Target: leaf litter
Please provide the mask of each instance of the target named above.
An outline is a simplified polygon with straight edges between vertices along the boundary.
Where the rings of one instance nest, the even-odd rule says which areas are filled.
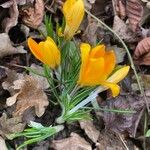
[[[141,126],[139,124],[142,120],[142,116],[144,115],[145,103],[142,96],[136,95],[132,95],[132,91],[113,99],[108,98],[100,104],[103,108],[111,110],[115,109],[120,110],[130,110],[135,112],[127,114],[102,111],[99,122],[103,128],[96,129],[92,121],[84,121],[80,122],[80,128],[85,131],[85,135],[70,132],[70,137],[66,137],[62,139],[52,141],[52,146],[54,149],[69,150],[77,150],[79,149],[92,150],[91,142],[90,144],[87,139],[89,139],[94,142],[97,149],[124,149],[124,145],[118,137],[118,133],[124,136],[126,131],[129,137],[135,137],[139,135],[138,130]],[[47,96],[44,91],[49,88],[47,81],[42,77],[36,75],[30,72],[28,76],[25,72],[17,73],[10,68],[10,70],[0,69],[0,83],[2,83],[0,90],[4,90],[8,91],[10,95],[5,100],[5,105],[1,108],[6,109],[0,119],[0,134],[5,140],[8,134],[22,131],[25,127],[26,123],[35,119],[35,115],[41,118],[45,114],[46,108],[49,104]],[[145,17],[143,12],[149,5],[149,1],[142,1],[147,4],[145,6],[138,0],[115,0],[115,7],[109,2],[94,0],[85,0],[86,8],[103,20],[110,26],[112,26],[114,31],[119,34],[120,38],[124,40],[130,49],[131,53],[134,53],[134,57],[136,65],[150,65],[149,37],[147,37],[149,29],[149,24],[141,27],[140,21]],[[34,29],[36,29],[42,24],[43,18],[45,12],[44,7],[44,1],[40,0],[27,0],[25,1],[11,0],[1,4],[2,9],[9,9],[9,17],[5,16],[3,20],[3,31],[0,37],[0,59],[7,57],[10,58],[14,55],[21,53],[25,56],[26,51],[23,46],[15,47],[8,34],[13,27],[20,23],[32,28],[34,34],[38,35]],[[126,56],[125,50],[121,48],[120,43],[116,42],[116,39],[110,34],[94,20],[92,20],[89,16],[84,18],[86,19],[85,24],[83,28],[82,40],[93,44],[97,44],[97,39],[103,37],[102,42],[105,42],[106,37],[108,46],[115,50],[118,57],[117,63],[124,63]],[[149,103],[150,96],[149,87],[149,72],[145,75],[145,71],[141,78],[144,82],[144,87],[146,91],[146,97]],[[25,62],[34,70],[42,74],[42,69],[39,65],[31,64],[34,62]],[[147,31],[144,38],[141,35],[141,30],[143,29]],[[57,15],[57,11],[53,11],[53,15]],[[113,14],[112,8],[115,10],[114,17]],[[106,19],[110,17],[111,23]],[[5,145],[3,138],[1,142]],[[31,30],[26,37],[31,34]],[[147,73],[148,68],[144,68]],[[26,115],[27,122],[24,120]],[[49,148],[48,143],[45,147]],[[18,22],[20,16],[21,22]],[[54,19],[58,20],[58,16]],[[55,7],[59,7],[56,4]],[[34,115],[29,115],[30,113]],[[45,146],[41,144],[43,147],[41,149]],[[37,36],[37,38],[41,36]]]

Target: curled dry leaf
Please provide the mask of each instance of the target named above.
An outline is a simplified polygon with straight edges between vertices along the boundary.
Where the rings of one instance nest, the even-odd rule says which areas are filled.
[[[0,142],[1,150],[8,150],[7,146],[6,145],[5,141],[0,135]]]
[[[125,40],[125,41],[130,43],[133,42],[137,41],[137,37],[136,34],[133,34],[128,27],[124,22],[125,21],[123,21],[117,16],[115,16],[114,19],[113,26],[113,30],[119,35],[121,39]]]
[[[18,22],[18,18],[19,14],[18,8],[16,0],[13,0],[9,1],[1,5],[3,8],[9,8],[9,16],[11,17],[8,17],[3,20],[3,23],[2,23],[5,30],[5,32],[7,32],[8,33],[11,28],[15,26]]]
[[[22,116],[15,117],[11,118],[8,118],[6,114],[4,112],[2,116],[0,119],[0,134],[2,137],[6,137],[8,133],[9,134],[20,132],[24,130],[25,125],[22,120]]]
[[[24,78],[24,75],[20,73],[17,73],[13,70],[11,70],[7,68],[5,68],[6,73],[7,77],[6,79],[2,84],[3,89],[8,90],[11,96],[16,94],[16,92],[17,94],[19,90],[14,86],[13,82],[20,79],[20,80]]]
[[[91,44],[96,44],[97,36],[97,31],[98,27],[97,22],[90,17],[88,16],[87,20],[88,18],[88,26],[86,23],[85,27],[86,25],[86,30],[84,26],[83,28],[85,29],[82,37],[84,41],[86,41],[90,43]]]
[[[44,4],[43,0],[35,0],[35,5],[34,7],[24,8],[22,10],[21,15],[22,13],[21,17],[22,21],[28,26],[33,28],[37,28],[41,23],[43,19],[44,13]]]
[[[5,68],[0,66],[0,84],[2,80],[3,79],[7,76],[6,73]]]
[[[115,133],[112,132],[108,130],[102,130],[99,137],[98,141],[96,145],[97,149],[95,150],[125,150],[125,149],[121,141],[122,140],[119,140]]]
[[[133,32],[135,32],[138,28],[140,20],[141,21],[143,14],[143,7],[140,1],[141,0],[127,0],[126,3],[126,10],[129,21],[129,25]]]
[[[46,89],[49,88],[49,84],[46,78],[43,77],[35,74],[31,72],[29,74],[35,79],[38,81],[38,85],[41,86],[42,89]],[[39,66],[35,64],[33,64],[29,67],[40,74],[44,74],[44,72],[43,67]]]
[[[145,89],[150,89],[150,75],[146,74],[148,75],[145,74],[141,76],[142,80],[143,80]]]
[[[81,121],[79,122],[81,127],[85,132],[88,137],[95,143],[97,142],[100,132],[96,129],[92,121],[91,120],[87,120],[85,121]]]
[[[112,109],[125,110],[131,110],[136,112],[134,113],[126,114],[122,113],[118,113],[108,112],[105,111],[103,114],[103,118],[107,129],[109,129],[118,133],[118,132],[123,133],[121,132],[127,131],[131,136],[135,136],[137,128],[136,124],[137,126],[138,124],[140,119],[139,118],[142,111],[143,113],[143,108],[145,107],[145,103],[142,97],[131,96],[127,95],[128,96],[120,96],[114,99],[115,100],[110,100],[106,101],[101,104],[101,108],[102,106],[106,109],[109,109],[114,110]],[[150,97],[147,97],[147,98],[150,103]]]
[[[126,53],[125,49],[121,48],[116,45],[108,47],[109,51],[110,50],[112,49],[115,53],[117,57],[116,60],[117,58],[116,62],[117,64],[123,62],[124,60],[124,56],[125,58]]]
[[[115,3],[114,4],[114,8],[116,12],[117,15],[122,19],[124,19],[126,16],[126,7],[124,3],[123,4],[123,0],[115,0],[111,2]]]
[[[59,140],[54,140],[52,144],[52,147],[56,150],[92,150],[91,146],[90,145],[87,141],[84,140],[86,139],[81,138],[78,134],[74,133],[71,133],[71,137],[65,139]]]
[[[11,42],[7,33],[4,33],[0,34],[0,46],[1,44],[0,49],[0,58],[4,57],[4,56],[20,53],[26,53],[26,52],[23,48],[22,46],[16,47],[18,48],[13,47]]]
[[[143,65],[141,64],[146,65],[150,65],[150,37],[146,37],[148,38],[145,38],[141,41],[139,42],[136,48],[134,53],[134,57],[137,61],[137,63]]]
[[[13,82],[14,86],[15,89],[19,90],[19,92],[15,94],[8,98],[6,103],[8,107],[9,106],[12,106],[14,103],[16,106],[16,108],[13,114],[13,116],[23,115],[24,112],[30,108],[34,107],[35,108],[35,112],[38,117],[40,117],[44,114],[46,107],[49,104],[48,99],[45,93],[44,92],[41,87],[39,87],[38,83],[35,79],[30,76],[26,76],[23,80],[17,80]]]

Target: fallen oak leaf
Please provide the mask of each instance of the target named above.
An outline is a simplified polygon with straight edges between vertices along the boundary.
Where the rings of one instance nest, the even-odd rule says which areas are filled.
[[[3,8],[9,8],[9,15],[10,17],[5,18],[2,23],[2,24],[4,28],[6,33],[8,33],[10,29],[16,25],[17,25],[18,21],[18,19],[19,13],[17,4],[16,0],[12,0],[10,1],[5,3],[1,5]]]
[[[0,46],[1,44],[0,49],[0,58],[4,57],[4,56],[20,53],[26,53],[26,52],[23,48],[23,46],[20,46],[16,48],[12,46],[12,44],[9,37],[7,33],[3,33],[1,34],[0,35]]]
[[[21,85],[18,85],[14,86],[14,81],[19,80],[21,80],[22,79],[23,81],[24,75],[20,73],[17,73],[16,71],[8,69],[9,68],[5,68],[6,75],[7,77],[3,83],[2,84],[3,89],[7,90],[7,92],[8,90],[11,96],[12,96],[19,92],[18,88],[16,87],[19,86]]]
[[[44,90],[49,88],[49,84],[46,78],[38,75],[34,73],[33,74],[30,70],[29,75],[30,75],[35,79],[39,82],[37,83],[43,88],[41,89],[45,89]],[[31,64],[30,68],[40,74],[44,74],[44,72],[43,67],[39,66],[35,64]]]
[[[79,122],[81,127],[85,132],[88,137],[95,143],[96,143],[100,134],[100,133],[95,127],[92,121],[90,120],[84,120]]]
[[[16,108],[13,114],[13,116],[23,115],[24,112],[28,109],[33,107],[35,108],[35,112],[38,117],[40,117],[44,114],[46,107],[49,104],[48,99],[46,95],[42,89],[43,88],[39,87],[38,83],[35,79],[30,76],[26,76],[23,80],[18,80],[14,82],[14,86],[18,85],[18,90],[19,88],[18,84],[20,84],[20,91],[11,97],[8,98],[6,102],[7,106],[12,106],[14,103],[16,106]]]
[[[145,103],[143,97],[132,95],[128,95],[124,96],[119,96],[112,100],[108,100],[101,103],[101,107],[105,108],[103,109],[118,110],[126,110],[135,111],[132,113],[117,113],[104,111],[103,114],[103,118],[105,123],[106,129],[109,129],[117,133],[121,133],[126,132],[130,134],[131,136],[135,136],[137,128],[137,126],[139,123],[139,121],[142,116],[143,112],[143,108],[145,107]],[[147,97],[148,102],[150,102],[150,97]]]
[[[35,0],[35,5],[34,7],[24,8],[21,10],[21,18],[22,20],[25,24],[26,25],[32,28],[36,28],[34,29],[38,28],[38,27],[42,22],[44,14],[44,4],[43,0]]]
[[[14,118],[8,118],[6,114],[4,113],[3,113],[1,118],[0,119],[0,135],[5,138],[6,138],[8,134],[16,133],[18,132],[22,132],[24,130],[25,124],[24,122],[23,124],[22,117],[23,116],[12,117]]]
[[[122,20],[116,15],[114,18],[113,26],[113,30],[119,35],[121,39],[125,40],[127,42],[131,42],[129,43],[134,42],[138,40],[137,37],[136,32],[135,34],[130,31],[130,30],[123,20]]]
[[[150,37],[146,37],[148,38],[145,38],[141,41],[139,42],[136,48],[134,53],[134,57],[135,61],[133,61],[137,64],[142,65],[150,65]]]
[[[8,150],[7,146],[6,145],[5,141],[0,135],[0,142],[1,150]]]
[[[133,32],[134,32],[138,29],[139,25],[140,20],[141,21],[143,14],[143,7],[140,1],[141,0],[127,0],[126,3],[126,11],[129,21],[129,25]]]
[[[60,140],[54,140],[52,143],[52,147],[56,150],[92,150],[91,145],[77,134],[75,133],[71,133],[71,137]]]

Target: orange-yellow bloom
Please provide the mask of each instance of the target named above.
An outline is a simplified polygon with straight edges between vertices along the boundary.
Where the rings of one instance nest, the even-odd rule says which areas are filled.
[[[129,70],[129,67],[124,67],[126,68],[122,69],[122,72],[118,74],[118,71],[115,75],[115,73],[109,78],[108,78],[114,69],[115,67],[116,62],[116,58],[114,52],[115,51],[105,51],[105,46],[103,45],[99,45],[91,49],[91,47],[89,44],[83,43],[80,48],[81,50],[81,59],[82,63],[81,65],[78,83],[81,86],[90,86],[101,85],[111,89],[114,97],[118,95],[120,91],[120,87],[116,84],[118,82],[126,76]]]
[[[35,57],[45,64],[49,65],[52,69],[53,69],[59,65],[60,63],[60,52],[57,46],[53,40],[49,37],[47,37],[46,41],[43,41],[39,43],[39,44],[35,42],[32,38],[28,38],[28,45],[31,51]]]
[[[66,24],[64,31],[64,35],[67,40],[72,38],[76,33],[76,32],[78,29],[83,19],[84,15],[84,4],[83,0],[66,0],[66,1],[63,6],[63,13],[65,18]]]

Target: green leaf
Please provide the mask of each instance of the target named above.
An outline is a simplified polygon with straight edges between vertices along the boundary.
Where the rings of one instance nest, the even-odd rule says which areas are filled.
[[[145,136],[148,137],[150,137],[150,129],[149,129],[146,134]]]

